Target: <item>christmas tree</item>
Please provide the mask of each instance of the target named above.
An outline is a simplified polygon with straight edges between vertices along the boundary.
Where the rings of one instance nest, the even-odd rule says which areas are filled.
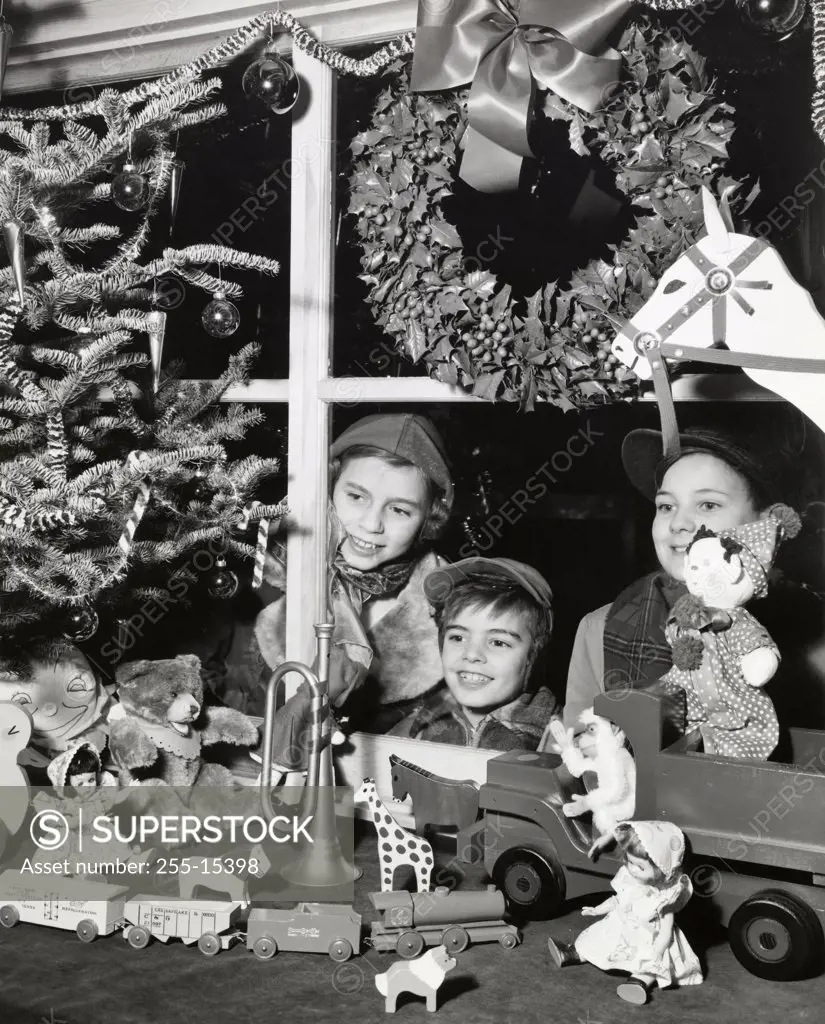
[[[230,597],[239,582],[223,560],[226,554],[254,560],[258,582],[270,524],[286,511],[283,505],[261,505],[254,498],[261,479],[279,470],[278,460],[253,456],[230,461],[224,444],[240,440],[263,416],[257,409],[218,403],[230,386],[247,381],[258,347],[250,344],[231,358],[224,374],[215,382],[184,381],[159,373],[166,314],[152,305],[166,274],[215,295],[204,313],[204,325],[217,336],[228,334],[238,314],[229,298],[242,294],[238,282],[224,280],[223,269],[277,274],[277,261],[212,244],[163,249],[157,258],[147,258],[159,210],[179,183],[171,141],[180,132],[222,117],[225,108],[214,98],[220,82],[199,80],[196,67],[126,92],[106,88],[95,101],[64,107],[49,107],[0,121],[0,221],[8,264],[0,270],[0,630],[7,652],[46,636],[84,640],[95,632],[100,611],[114,620],[142,602],[164,593],[152,584],[152,567],[176,566],[186,554],[204,547],[215,559],[208,587],[215,597]]]

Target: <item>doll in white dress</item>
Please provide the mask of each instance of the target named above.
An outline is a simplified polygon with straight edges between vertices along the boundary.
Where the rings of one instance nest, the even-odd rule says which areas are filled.
[[[692,893],[691,881],[681,870],[685,846],[684,834],[672,823],[655,821],[621,822],[615,829],[616,840],[624,855],[625,864],[610,883],[617,894],[596,907],[583,907],[582,915],[602,917],[579,935],[572,946],[549,939],[548,946],[555,964],[560,967],[588,962],[604,970],[626,971],[631,977],[617,986],[617,994],[624,1000],[639,1005],[646,1003],[652,986],[664,987],[700,984],[703,979],[699,961],[674,920],[676,913],[686,905]]]

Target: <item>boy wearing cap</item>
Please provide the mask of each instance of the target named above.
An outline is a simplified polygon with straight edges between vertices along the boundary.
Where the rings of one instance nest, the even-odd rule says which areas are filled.
[[[528,689],[530,674],[538,654],[552,632],[552,592],[543,577],[530,566],[509,559],[476,557],[464,560],[431,573],[425,580],[425,591],[435,610],[443,675],[442,684],[422,698],[412,712],[390,731],[393,735],[488,749],[535,749],[551,717],[556,713],[556,702],[548,688]]]
[[[564,716],[565,726],[576,729],[581,711],[591,707],[598,692],[631,688],[658,680],[672,667],[672,653],[664,633],[671,608],[686,591],[684,584],[685,551],[701,525],[717,533],[734,529],[765,516],[770,505],[779,499],[774,482],[765,472],[764,460],[727,435],[699,428],[680,434],[681,452],[667,460],[662,457],[662,434],[656,430],[633,430],[624,440],[621,459],[632,485],[656,504],[651,533],[660,568],[627,587],[614,602],[588,614],[579,625],[569,669]],[[782,652],[800,657],[787,659],[770,687],[782,724],[805,724],[794,719],[811,715],[825,725],[825,677],[822,654],[813,650],[822,635],[822,607],[796,586],[789,584],[772,588],[767,599],[752,604],[752,611],[777,641]]]
[[[343,432],[332,444],[330,474],[329,601],[334,627],[328,688],[333,706],[349,717],[351,728],[383,733],[402,718],[413,701],[436,685],[442,677],[437,631],[423,587],[425,577],[444,563],[431,547],[448,521],[453,499],[453,486],[442,440],[432,423],[423,416],[405,413],[365,416]],[[274,599],[256,616],[255,637],[265,665],[243,710],[262,713],[264,690],[270,672],[285,660],[285,563],[282,551],[267,560],[265,580]],[[301,769],[309,743],[309,692],[305,686],[275,716],[275,747],[279,765],[288,770]]]

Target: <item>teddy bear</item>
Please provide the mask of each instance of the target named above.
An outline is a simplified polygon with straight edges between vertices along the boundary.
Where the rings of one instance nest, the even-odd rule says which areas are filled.
[[[673,650],[674,665],[662,679],[666,689],[684,691],[687,697],[687,731],[698,728],[702,735],[704,752],[737,758],[768,759],[778,743],[779,727],[773,703],[762,689],[777,671],[781,655],[767,631],[744,606],[747,601],[767,595],[768,577],[779,541],[797,534],[801,526],[798,515],[786,505],[773,505],[760,520],[716,533],[702,526],[689,544],[685,558],[685,583],[689,593],[675,603],[666,627],[666,636]]]
[[[235,782],[232,773],[221,765],[205,763],[202,754],[203,749],[221,742],[251,748],[259,743],[258,729],[250,719],[239,711],[227,708],[203,707],[203,685],[200,673],[200,659],[194,655],[180,655],[172,659],[132,661],[119,666],[116,675],[120,705],[109,713],[109,746],[112,758],[118,769],[121,784],[159,782],[188,789],[195,785],[227,786]]]

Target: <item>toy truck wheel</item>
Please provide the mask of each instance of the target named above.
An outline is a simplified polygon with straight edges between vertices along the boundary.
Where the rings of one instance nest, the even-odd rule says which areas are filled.
[[[342,963],[350,959],[353,954],[353,948],[349,941],[345,939],[336,939],[330,944],[328,952],[331,959],[336,962]]]
[[[815,914],[808,906],[789,894],[778,890],[766,890],[751,897],[741,904],[733,914],[728,926],[729,941],[736,958],[751,973],[761,978],[776,981],[796,980],[810,975],[818,968],[822,953],[823,939],[822,929]]]
[[[452,926],[444,930],[441,939],[442,943],[450,954],[463,952],[469,946],[469,937],[465,929],[460,926]]]
[[[502,854],[495,863],[493,870],[493,881],[504,894],[508,909],[514,916],[530,919],[543,919],[553,917],[562,907],[566,894],[566,886],[563,871],[552,854],[523,848],[514,848]]]
[[[84,919],[77,924],[76,933],[79,939],[85,943],[91,943],[96,939],[99,933],[98,927],[96,923],[89,919]]]
[[[254,955],[260,960],[267,960],[271,959],[276,955],[278,948],[276,941],[270,936],[262,936],[254,941],[252,948]]]
[[[6,928],[13,928],[19,921],[19,912],[14,906],[6,905],[0,908],[0,925]]]
[[[515,935],[511,933],[505,933],[499,937],[498,942],[503,948],[509,950],[515,948],[517,944],[517,939]]]
[[[134,926],[129,931],[127,937],[127,941],[129,945],[136,949],[143,949],[147,947],[150,941],[151,936],[148,930],[139,926]]]
[[[221,951],[222,947],[220,938],[214,932],[205,932],[199,937],[197,945],[199,950],[206,956],[215,956]]]
[[[408,931],[400,934],[396,951],[398,955],[404,959],[412,959],[416,957],[423,951],[425,944],[424,939],[419,933],[412,931]]]

